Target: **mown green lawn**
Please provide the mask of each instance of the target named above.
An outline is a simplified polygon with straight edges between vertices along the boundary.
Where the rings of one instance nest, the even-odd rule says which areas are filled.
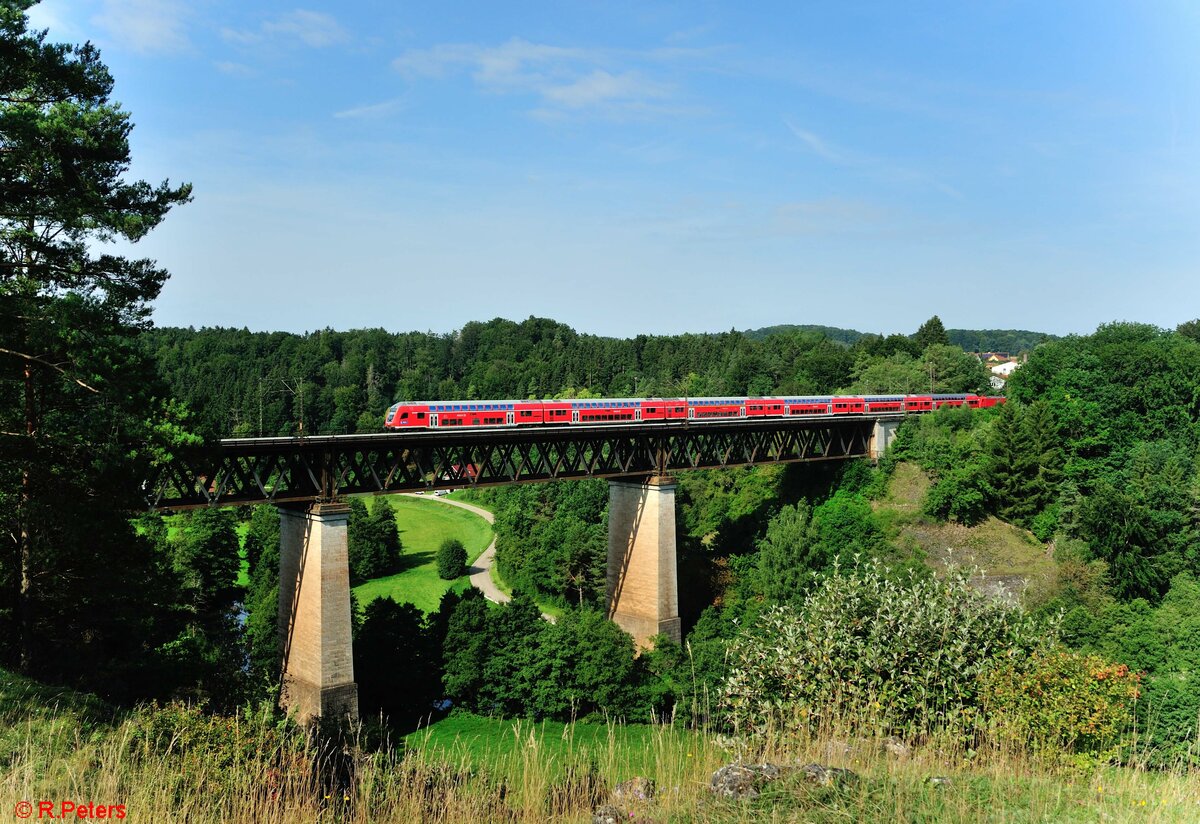
[[[402,543],[402,572],[369,581],[353,589],[360,608],[376,598],[389,596],[399,602],[410,602],[427,613],[436,610],[443,594],[452,588],[460,592],[469,586],[468,577],[464,576],[451,583],[438,577],[436,566],[436,553],[443,541],[449,538],[457,538],[466,547],[469,561],[473,563],[492,541],[491,526],[480,517],[466,510],[434,500],[408,496],[392,496],[390,500],[395,509]]]
[[[539,763],[539,767],[553,775],[573,766],[591,763],[603,768],[613,781],[638,775],[652,775],[668,763],[685,766],[695,758],[711,756],[712,744],[702,735],[682,728],[641,724],[538,721],[488,718],[464,712],[457,712],[429,726],[407,735],[404,743],[409,750],[421,750],[425,757],[503,774],[521,770],[522,762],[532,754]]]

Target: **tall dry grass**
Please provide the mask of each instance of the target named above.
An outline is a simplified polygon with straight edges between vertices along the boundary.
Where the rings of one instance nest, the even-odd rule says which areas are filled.
[[[488,822],[590,821],[592,808],[607,800],[616,783],[640,773],[657,782],[655,800],[624,807],[637,821],[1020,822],[1200,822],[1200,776],[1182,770],[1154,772],[1134,767],[1080,770],[1032,757],[1012,743],[967,750],[957,737],[933,737],[901,755],[888,752],[867,718],[830,720],[817,730],[740,751],[718,735],[663,725],[636,734],[614,721],[601,740],[577,735],[578,726],[568,725],[556,733],[531,722],[497,724],[495,738],[435,744],[418,736],[409,745],[363,751],[353,738],[318,755],[316,741],[264,714],[220,718],[179,706],[144,709],[108,724],[90,724],[69,713],[11,722],[0,733],[13,752],[0,754],[0,820],[14,820],[17,801],[124,804],[129,822],[435,822],[481,824]],[[763,786],[759,799],[739,801],[714,797],[708,787],[713,770],[737,758],[786,765],[817,763],[851,769],[858,778],[820,787],[793,772]],[[931,777],[949,778],[950,784],[931,784]]]

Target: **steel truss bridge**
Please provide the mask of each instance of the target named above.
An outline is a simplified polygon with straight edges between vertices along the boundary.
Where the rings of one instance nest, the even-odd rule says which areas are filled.
[[[729,419],[714,421],[484,429],[473,428],[332,436],[232,439],[179,455],[159,469],[143,489],[149,508],[178,509],[237,504],[319,502],[354,493],[387,493],[573,479],[672,474],[676,471],[773,463],[840,460],[870,456],[875,424],[885,421],[898,422],[902,414],[839,417]]]

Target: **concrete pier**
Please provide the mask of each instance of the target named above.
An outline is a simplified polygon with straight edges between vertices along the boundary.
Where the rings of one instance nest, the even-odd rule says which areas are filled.
[[[358,717],[358,699],[353,670],[347,531],[350,507],[340,503],[319,503],[309,506],[281,507],[279,624],[283,654],[282,663],[283,677],[280,704],[303,724],[315,716],[331,720],[337,718],[353,720]]]
[[[895,437],[901,422],[897,420],[877,420],[874,425],[869,446],[869,455],[871,460],[877,462],[890,447]]]
[[[610,481],[607,587],[607,616],[633,636],[639,647],[649,647],[652,636],[662,633],[678,643],[681,639],[676,558],[675,496],[677,486],[673,478],[652,477]]]

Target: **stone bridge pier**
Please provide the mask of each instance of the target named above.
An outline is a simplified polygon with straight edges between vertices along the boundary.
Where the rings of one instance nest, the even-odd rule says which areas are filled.
[[[353,667],[347,531],[350,507],[342,503],[317,503],[292,507],[281,506],[279,617],[282,653],[282,674],[281,705],[304,724],[317,715],[325,719],[358,719],[358,699]]]
[[[876,420],[873,427],[869,442],[868,450],[870,459],[876,462],[884,455],[891,446],[901,423],[901,420]]]
[[[675,502],[677,484],[673,478],[654,476],[609,481],[609,521],[607,567],[607,616],[633,636],[639,647],[648,647],[653,636],[662,633],[676,642],[681,641],[677,572]]]

